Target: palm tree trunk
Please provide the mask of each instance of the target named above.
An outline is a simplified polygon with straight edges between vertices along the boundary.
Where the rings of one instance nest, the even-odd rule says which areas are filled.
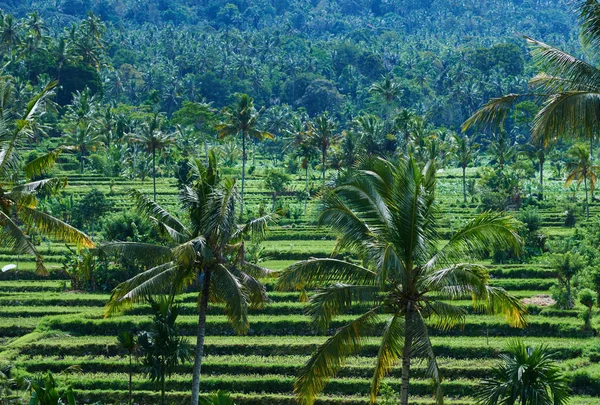
[[[206,271],[204,274],[204,282],[199,313],[199,319],[197,333],[197,340],[195,352],[195,358],[193,372],[192,388],[191,405],[199,405],[199,392],[200,384],[201,368],[203,357],[206,322],[206,318],[210,285],[210,271]]]
[[[129,383],[128,381],[129,398],[128,405],[132,405],[133,404],[132,399],[132,356],[130,352],[129,357]]]
[[[400,404],[403,405],[408,405],[409,396],[408,394],[410,378],[410,364],[411,360],[410,355],[411,350],[412,342],[411,336],[405,331],[404,346],[402,352],[402,370],[401,381]],[[409,321],[409,312],[405,316],[405,325],[408,325]]]
[[[240,216],[239,214],[240,221],[243,217],[244,207],[244,201],[245,179],[245,174],[246,152],[246,136],[245,132],[242,132],[243,137],[242,142],[242,181],[240,211]]]
[[[152,151],[152,157],[153,177],[153,194],[154,202],[156,202],[156,178],[155,159],[156,151],[154,148]]]
[[[540,193],[538,197],[539,200],[543,200],[544,187],[543,178],[543,171],[544,159],[540,159]]]
[[[165,380],[164,369],[161,378],[161,404],[164,405],[165,405],[166,401],[165,403]]]
[[[256,142],[254,141],[252,141],[252,145],[253,151],[252,150],[253,156],[253,160],[252,165],[255,166],[256,166],[255,160],[256,156]]]
[[[322,150],[322,178],[323,186],[325,183],[325,168],[326,154],[326,150],[324,147]]]
[[[467,202],[466,193],[466,169],[465,165],[462,165],[462,174],[463,192],[463,202],[465,203]]]
[[[304,213],[306,216],[307,209],[307,205],[309,197],[309,189],[308,170],[308,163],[306,164],[305,173],[305,190],[306,194],[305,199]]]
[[[83,174],[84,172],[84,152],[81,148],[80,159],[80,173]]]
[[[587,178],[587,173],[584,172],[584,180],[585,198],[586,217],[586,220],[589,220],[589,204],[588,197]]]
[[[566,288],[567,300],[568,300],[567,304],[568,308],[566,309],[571,309],[575,306],[574,305],[571,292],[571,280],[570,278],[566,278]]]

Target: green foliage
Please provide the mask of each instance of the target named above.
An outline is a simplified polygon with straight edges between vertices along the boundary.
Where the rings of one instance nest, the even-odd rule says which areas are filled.
[[[526,347],[521,340],[513,340],[507,344],[506,350],[508,354],[501,354],[502,364],[492,369],[492,377],[482,381],[475,394],[479,404],[486,405],[510,404],[539,405],[563,405],[569,402],[570,395],[566,379],[561,373],[559,368],[554,362],[552,356],[547,347],[542,345],[532,348]]]
[[[28,405],[57,405],[62,404],[75,405],[75,400],[72,388],[70,386],[65,390],[59,390],[59,387],[52,374],[49,372],[44,375],[39,375],[30,381],[31,397]]]
[[[161,392],[161,404],[165,405],[165,399],[166,379],[172,375],[175,371],[177,366],[191,360],[190,349],[188,343],[183,337],[179,336],[178,329],[175,323],[178,316],[178,308],[166,299],[155,300],[151,299],[150,304],[154,313],[150,330],[142,332],[137,336],[137,341],[142,359],[142,363],[151,381],[154,382]]]

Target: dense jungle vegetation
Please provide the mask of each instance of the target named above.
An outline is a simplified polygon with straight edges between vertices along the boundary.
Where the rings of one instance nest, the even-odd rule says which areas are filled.
[[[287,0],[0,0],[0,404],[164,404],[168,403],[217,404],[462,404],[589,405],[600,402],[599,332],[600,296],[599,205],[595,187],[600,169],[597,155],[599,71],[595,66],[600,38],[599,1]]]

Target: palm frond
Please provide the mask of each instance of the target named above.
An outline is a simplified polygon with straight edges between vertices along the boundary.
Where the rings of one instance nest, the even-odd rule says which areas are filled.
[[[225,303],[225,313],[229,322],[237,334],[243,334],[248,331],[249,325],[247,314],[248,295],[244,286],[236,276],[223,265],[219,265],[211,272],[211,296],[215,302],[221,302]]]
[[[17,205],[32,208],[37,205],[37,198],[31,199],[30,197],[40,193],[52,195],[57,193],[66,187],[67,183],[67,178],[51,178],[17,185],[11,189],[10,194]]]
[[[49,236],[63,240],[68,243],[73,243],[80,247],[91,248],[96,246],[89,236],[57,218],[38,210],[22,206],[23,207],[19,207],[19,217],[24,222],[35,227],[42,233]]]
[[[580,30],[580,36],[582,44],[586,47],[591,47],[598,48],[600,45],[600,4],[595,0],[577,0],[575,9],[579,17],[581,23]]]
[[[60,147],[43,155],[38,157],[27,163],[23,166],[23,170],[25,174],[26,178],[31,179],[42,175],[46,173],[53,166],[60,155],[66,148],[64,147]]]
[[[510,248],[519,251],[522,245],[522,241],[517,231],[519,223],[514,217],[503,213],[485,212],[470,221],[461,229],[454,234],[451,238],[431,259],[427,265],[430,269],[442,265],[451,264],[455,261],[464,259],[464,257],[477,256],[488,253],[490,249],[496,248],[501,249],[506,249]]]
[[[240,280],[247,292],[248,302],[251,308],[262,308],[265,303],[269,302],[265,286],[256,277],[261,277],[260,274],[265,274],[262,270],[266,270],[271,274],[270,270],[262,268],[258,266],[252,267],[243,266],[242,270],[236,269],[231,269],[231,272]],[[249,272],[246,270],[251,269]],[[248,274],[253,273],[254,275]]]
[[[48,275],[48,272],[44,264],[43,258],[39,253],[27,235],[14,223],[12,219],[1,210],[0,211],[0,245],[10,247],[16,254],[30,254],[35,256],[36,260],[36,273],[39,275]]]
[[[600,70],[593,66],[563,51],[536,40],[529,37],[524,37],[532,50],[532,56],[537,63],[540,69],[548,73],[552,76],[557,76],[577,84],[576,90],[583,90],[584,86],[592,89],[596,92],[600,91],[598,84],[600,81]]]
[[[358,302],[364,302],[373,303],[376,299],[379,290],[377,286],[352,285],[340,283],[335,283],[325,287],[319,288],[310,299],[305,311],[311,318],[313,323],[320,331],[325,332],[329,329],[331,322],[334,317]]]
[[[477,111],[462,124],[462,131],[464,132],[471,128],[483,130],[502,127],[504,122],[508,116],[513,106],[523,99],[532,97],[534,94],[509,94],[498,98],[493,98],[485,104],[482,108]]]
[[[232,236],[232,240],[237,240],[243,236],[249,236],[255,242],[259,242],[265,239],[268,231],[268,226],[278,220],[280,216],[277,212],[273,213],[270,213],[260,217],[252,220],[248,222],[239,228]]]
[[[404,340],[405,328],[404,317],[402,314],[396,313],[387,321],[383,332],[381,342],[376,359],[375,369],[371,383],[370,398],[371,404],[375,403],[379,388],[382,380],[392,368],[402,354],[402,350],[404,345]]]
[[[307,260],[298,262],[285,269],[279,276],[277,288],[280,290],[309,288],[332,284],[338,282],[372,286],[377,285],[378,279],[376,273],[364,267],[337,259],[320,259],[312,258]]]
[[[154,202],[151,198],[136,190],[129,190],[129,195],[134,201],[136,208],[142,213],[157,220],[178,233],[184,235],[189,235],[190,233],[183,224],[158,204]]]
[[[343,366],[346,358],[359,352],[362,347],[362,339],[361,335],[375,327],[378,323],[379,318],[377,313],[380,308],[376,307],[365,313],[346,325],[340,328],[322,345],[317,350],[301,370],[297,379],[294,385],[294,391],[298,397],[298,402],[302,405],[312,405],[318,394],[324,387],[329,379]]]
[[[105,307],[105,316],[108,317],[130,307],[134,303],[144,300],[148,296],[158,294],[166,294],[170,292],[171,280],[181,269],[173,262],[167,262],[147,270],[118,285],[111,293],[111,296]]]
[[[511,326],[519,328],[525,327],[527,323],[526,314],[527,316],[527,310],[523,303],[519,299],[502,288],[490,286],[486,286],[484,293],[473,297],[475,307],[484,309],[486,312],[494,314],[501,314]]]
[[[459,325],[464,325],[467,313],[465,309],[461,307],[440,301],[436,301],[428,302],[425,310],[422,312],[425,317],[432,320],[434,327],[443,331],[447,331]]]
[[[596,135],[600,129],[600,114],[598,114],[600,107],[600,92],[580,91],[568,91],[551,95],[547,99],[542,108],[537,114],[534,119],[532,129],[532,137],[534,141],[547,145],[557,137],[566,137],[581,136],[589,138]]]

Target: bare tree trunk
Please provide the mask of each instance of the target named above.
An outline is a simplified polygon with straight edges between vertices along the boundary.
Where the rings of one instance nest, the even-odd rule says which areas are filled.
[[[194,362],[192,386],[191,405],[199,405],[199,394],[201,371],[201,367],[203,358],[206,323],[206,318],[210,285],[210,271],[206,271],[204,274],[204,285],[203,285],[201,301],[199,312],[199,319],[197,333],[197,341],[195,351],[195,358]]]
[[[404,346],[402,352],[402,372],[401,381],[400,404],[403,405],[408,405],[409,394],[410,370],[410,366],[411,360],[410,355],[412,343],[412,340],[409,334],[405,332],[404,342]],[[405,324],[408,325],[409,321],[409,312],[405,316]]]

